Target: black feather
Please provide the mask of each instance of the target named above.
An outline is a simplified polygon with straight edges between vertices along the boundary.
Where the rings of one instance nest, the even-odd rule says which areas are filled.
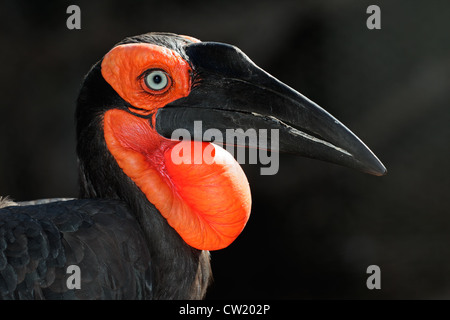
[[[24,298],[79,299],[145,299],[152,298],[151,284],[151,269],[150,256],[141,229],[125,203],[120,201],[95,199],[62,201],[32,206],[17,206],[0,209],[0,240],[0,297],[4,299]],[[79,266],[81,271],[81,289],[68,289],[66,283],[68,276],[67,267],[72,264]]]
[[[18,206],[0,199],[0,298],[5,299],[202,299],[211,278],[209,252],[195,249],[187,245],[128,176],[123,173],[106,147],[103,130],[103,115],[108,109],[115,108],[128,110],[131,106],[120,97],[101,76],[101,59],[91,69],[85,78],[77,101],[76,118],[77,152],[79,163],[80,200],[44,200],[24,203]],[[185,56],[183,47],[191,41],[178,35],[163,33],[151,33],[128,38],[117,44],[145,42],[167,47]],[[81,289],[69,289],[66,282],[68,278],[67,269],[69,265],[77,265],[81,271]]]

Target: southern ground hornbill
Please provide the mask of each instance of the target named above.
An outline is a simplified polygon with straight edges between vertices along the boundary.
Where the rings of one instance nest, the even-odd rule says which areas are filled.
[[[226,247],[241,233],[249,217],[251,204],[250,191],[246,177],[238,163],[230,154],[210,140],[196,141],[194,120],[202,121],[202,130],[216,129],[225,134],[227,128],[279,130],[278,150],[332,162],[377,175],[385,175],[386,169],[370,150],[348,129],[323,109],[256,66],[244,53],[234,46],[212,42],[202,42],[194,38],[165,33],[150,33],[128,38],[119,43],[94,65],[85,78],[78,98],[76,111],[77,151],[79,161],[80,199],[55,199],[16,203],[0,199],[0,267],[0,297],[6,299],[198,299],[204,297],[211,276],[209,251]],[[195,151],[190,161],[175,163],[172,150],[181,146],[208,149],[214,161],[196,161]],[[68,288],[68,268],[73,264],[80,269],[80,288]],[[184,129],[195,137],[191,140],[171,140],[171,133],[177,129]],[[262,147],[243,139],[245,146]]]

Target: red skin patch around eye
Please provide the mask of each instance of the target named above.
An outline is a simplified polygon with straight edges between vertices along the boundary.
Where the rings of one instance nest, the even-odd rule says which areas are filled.
[[[202,250],[218,250],[226,247],[234,241],[244,228],[249,218],[251,207],[251,195],[247,179],[241,167],[228,152],[217,146],[205,142],[175,141],[163,138],[150,125],[149,120],[135,116],[125,110],[111,109],[105,113],[103,124],[106,145],[120,167],[133,181],[189,246]],[[132,112],[149,114],[175,100],[188,95],[190,88],[190,66],[179,55],[169,49],[149,44],[128,44],[115,47],[104,57],[102,64],[102,74],[105,79],[123,99],[138,109]],[[159,94],[153,94],[144,88],[141,76],[147,69],[161,69],[168,73],[172,80],[170,88]],[[201,150],[214,148],[212,153],[215,161],[193,161],[177,164],[172,160],[172,151],[176,145],[178,148],[184,144],[190,150],[195,151],[194,144],[201,144]]]
[[[114,48],[106,54],[102,61],[101,70],[103,77],[122,98],[133,106],[143,110],[132,111],[147,115],[173,101],[188,95],[190,91],[190,75],[191,69],[189,65],[181,56],[170,49],[147,43],[132,44],[120,45]],[[145,72],[151,69],[160,69],[165,71],[170,77],[170,87],[156,94],[145,85],[144,76]]]

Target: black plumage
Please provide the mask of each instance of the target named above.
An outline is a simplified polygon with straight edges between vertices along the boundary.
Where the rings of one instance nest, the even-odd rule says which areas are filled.
[[[101,59],[89,72],[84,81],[78,98],[76,114],[77,152],[79,163],[80,200],[59,201],[35,205],[0,207],[0,298],[7,299],[199,299],[204,297],[211,275],[209,257],[209,252],[195,249],[187,245],[166,221],[129,177],[123,173],[108,150],[104,140],[102,122],[105,111],[112,108],[127,109],[132,107],[120,97],[102,77],[100,67]],[[128,38],[117,44],[146,42],[164,46],[184,54],[180,48],[190,41],[177,35],[162,33],[153,33]],[[67,289],[67,266],[72,264],[78,265],[81,270],[81,289]]]
[[[77,200],[57,201],[43,204],[7,207],[0,210],[0,298],[7,299],[140,299],[153,298],[151,261],[148,248],[139,225],[124,202],[111,200],[87,200]],[[71,273],[66,273],[69,265],[78,265],[81,271],[81,289],[69,289],[66,282]]]
[[[191,248],[185,245],[174,250],[172,241],[165,236],[160,254],[153,258],[155,247],[150,246],[139,223],[126,203],[120,200],[88,199],[77,199],[30,205],[25,203],[0,209],[0,299],[164,299],[203,298],[210,274],[209,263],[209,254]],[[69,265],[77,265],[81,271],[81,289],[68,289],[67,280],[71,274],[66,271]],[[160,215],[155,209],[148,207],[147,215]],[[168,265],[162,265],[160,261],[166,261]],[[156,269],[153,261],[160,264]],[[169,285],[177,282],[176,286]],[[192,258],[186,259],[189,254]]]

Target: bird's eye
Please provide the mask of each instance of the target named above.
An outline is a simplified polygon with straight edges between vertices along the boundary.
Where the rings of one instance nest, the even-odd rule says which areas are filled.
[[[170,80],[169,75],[168,77],[167,73],[162,70],[158,69],[155,69],[148,71],[144,78],[145,84],[148,88],[154,91],[161,91],[168,87]]]

